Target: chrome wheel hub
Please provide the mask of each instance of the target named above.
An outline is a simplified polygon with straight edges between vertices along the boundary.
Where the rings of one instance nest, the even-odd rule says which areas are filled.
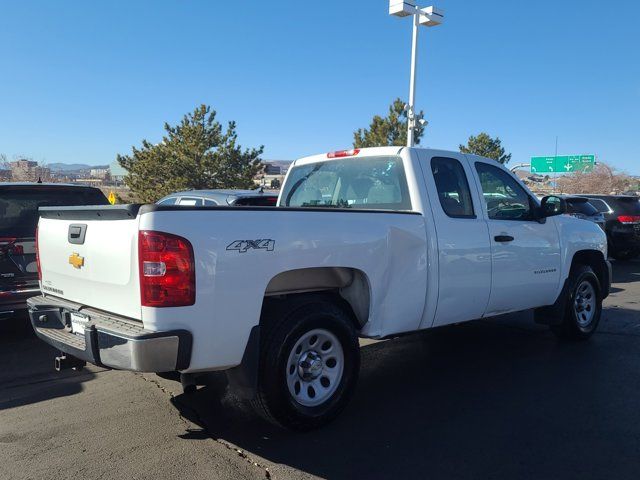
[[[298,374],[300,378],[306,381],[310,381],[319,377],[322,372],[323,366],[323,361],[321,356],[315,350],[308,350],[303,353],[298,361]]]
[[[596,297],[594,287],[590,282],[585,280],[578,285],[574,299],[574,310],[577,321],[580,327],[587,327],[592,321],[594,317],[596,309]]]
[[[303,406],[312,407],[320,405],[328,400],[336,391],[341,381],[344,368],[344,352],[341,344],[336,336],[326,329],[314,329],[302,335],[294,345],[289,355],[286,367],[286,377],[288,390],[294,400]]]

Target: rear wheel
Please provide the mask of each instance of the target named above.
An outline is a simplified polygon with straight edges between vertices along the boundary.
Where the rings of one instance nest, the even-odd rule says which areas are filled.
[[[357,337],[350,317],[342,308],[328,300],[310,298],[307,302],[293,304],[287,307],[266,325],[261,350],[258,392],[255,403],[263,415],[272,422],[294,430],[308,430],[319,427],[333,420],[346,406],[354,390],[359,371],[360,355]]]
[[[566,300],[565,313],[562,323],[551,327],[553,332],[557,334],[560,338],[574,340],[583,340],[589,338],[595,331],[599,323],[602,309],[602,295],[599,281],[592,269],[588,266],[582,265],[577,265],[572,270],[570,278],[570,286]]]

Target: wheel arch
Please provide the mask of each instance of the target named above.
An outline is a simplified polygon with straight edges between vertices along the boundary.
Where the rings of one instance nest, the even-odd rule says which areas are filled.
[[[609,288],[611,281],[611,276],[610,267],[602,252],[598,250],[581,250],[574,253],[571,264],[571,271],[578,265],[585,265],[591,267],[598,278],[603,298],[607,297],[609,292]]]
[[[263,303],[263,311],[269,304],[290,301],[294,299],[302,300],[313,294],[321,294],[327,298],[331,298],[346,309],[353,319],[355,328],[359,330],[367,323],[371,309],[371,287],[367,274],[359,269],[347,267],[312,267],[285,271],[278,274],[271,279],[266,287]]]
[[[537,323],[548,325],[557,325],[561,323],[565,313],[565,299],[567,298],[572,274],[577,266],[582,265],[588,266],[592,268],[600,284],[601,292],[603,299],[607,297],[609,293],[611,280],[611,269],[610,264],[605,258],[603,253],[598,250],[587,249],[576,251],[573,255],[567,277],[564,280],[563,286],[554,304],[547,306],[534,309],[534,318]]]

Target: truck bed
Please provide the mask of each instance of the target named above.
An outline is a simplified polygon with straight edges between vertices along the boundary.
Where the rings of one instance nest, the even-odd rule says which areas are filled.
[[[379,337],[420,328],[426,292],[427,244],[423,217],[420,213],[327,208],[238,207],[185,207],[150,205],[97,207],[42,208],[39,235],[44,293],[142,322],[144,328],[153,331],[186,330],[193,332],[194,340],[190,371],[207,370],[212,364],[222,369],[239,364],[250,331],[259,321],[264,297],[290,291],[313,290],[316,282],[361,282],[360,286],[344,294],[366,297],[367,308],[359,313],[363,324],[361,335]],[[196,281],[196,301],[194,305],[176,308],[141,307],[137,246],[138,232],[143,230],[164,232],[181,236],[192,244],[195,255]],[[82,245],[69,243],[68,232],[72,225],[86,225],[86,242]],[[84,260],[80,269],[69,264],[74,253]]]

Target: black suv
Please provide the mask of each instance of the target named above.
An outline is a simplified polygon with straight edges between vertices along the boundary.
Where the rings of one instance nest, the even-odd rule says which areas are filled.
[[[26,309],[26,299],[39,293],[38,276],[35,249],[35,238],[38,219],[38,207],[46,206],[107,205],[109,201],[98,188],[60,184],[28,183],[0,183],[0,321],[12,317],[17,313]]]
[[[602,195],[581,195],[588,198],[591,204],[605,216],[605,229],[608,241],[609,255],[618,260],[628,260],[640,256],[640,197],[634,196]]]

